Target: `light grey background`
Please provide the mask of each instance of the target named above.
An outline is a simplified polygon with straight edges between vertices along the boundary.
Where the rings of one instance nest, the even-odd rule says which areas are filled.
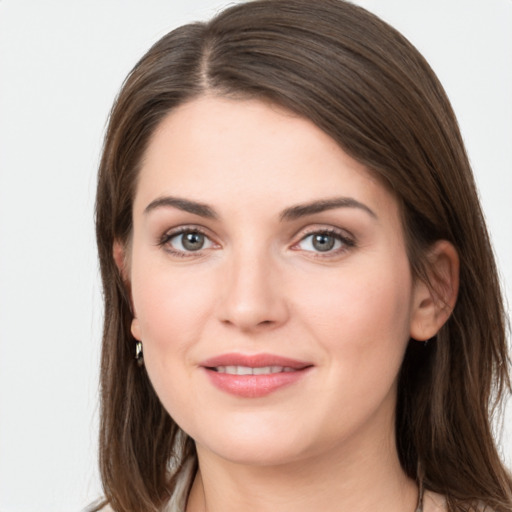
[[[46,0],[0,0],[0,512],[76,512],[101,494],[96,466],[97,387],[101,318],[101,300],[93,228],[95,176],[106,118],[111,104],[125,75],[149,46],[167,31],[185,22],[208,17],[230,2],[215,0],[92,0],[84,1]],[[475,171],[507,293],[511,297],[512,275],[512,30],[512,0],[358,0],[360,4],[382,16],[409,37],[432,64],[452,99]],[[510,404],[501,446],[508,463],[512,465],[512,408]]]

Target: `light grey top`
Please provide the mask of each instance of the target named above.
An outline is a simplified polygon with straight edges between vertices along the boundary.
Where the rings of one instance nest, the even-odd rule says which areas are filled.
[[[161,512],[185,512],[186,509],[187,495],[194,477],[194,461],[190,460],[183,466],[181,477],[170,500]],[[415,512],[447,512],[446,499],[441,495],[425,490],[423,494],[420,498],[418,506]],[[112,508],[107,505],[101,512],[113,512]]]

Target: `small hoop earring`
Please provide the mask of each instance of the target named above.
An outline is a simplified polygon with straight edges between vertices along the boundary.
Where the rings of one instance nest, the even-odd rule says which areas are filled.
[[[137,340],[136,345],[136,350],[135,359],[137,363],[138,366],[141,367],[144,365],[143,350],[142,342]]]

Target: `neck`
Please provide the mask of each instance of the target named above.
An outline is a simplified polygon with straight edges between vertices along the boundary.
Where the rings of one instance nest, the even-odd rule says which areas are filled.
[[[243,465],[227,461],[198,446],[199,470],[192,487],[186,512],[233,512],[243,510],[255,512],[309,512],[316,509],[325,512],[337,512],[344,510],[355,512],[374,510],[381,512],[415,512],[418,498],[417,484],[408,478],[400,467],[393,436],[384,442],[351,450],[341,447],[333,447],[328,454],[272,466]]]

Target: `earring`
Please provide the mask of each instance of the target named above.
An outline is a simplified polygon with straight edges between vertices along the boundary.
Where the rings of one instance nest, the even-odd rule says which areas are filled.
[[[423,346],[425,348],[427,348],[428,345],[431,344],[436,341],[436,335],[434,335],[434,336],[424,341]]]
[[[141,367],[144,365],[143,351],[142,342],[137,340],[136,345],[136,352],[135,359],[137,363],[138,366]]]

